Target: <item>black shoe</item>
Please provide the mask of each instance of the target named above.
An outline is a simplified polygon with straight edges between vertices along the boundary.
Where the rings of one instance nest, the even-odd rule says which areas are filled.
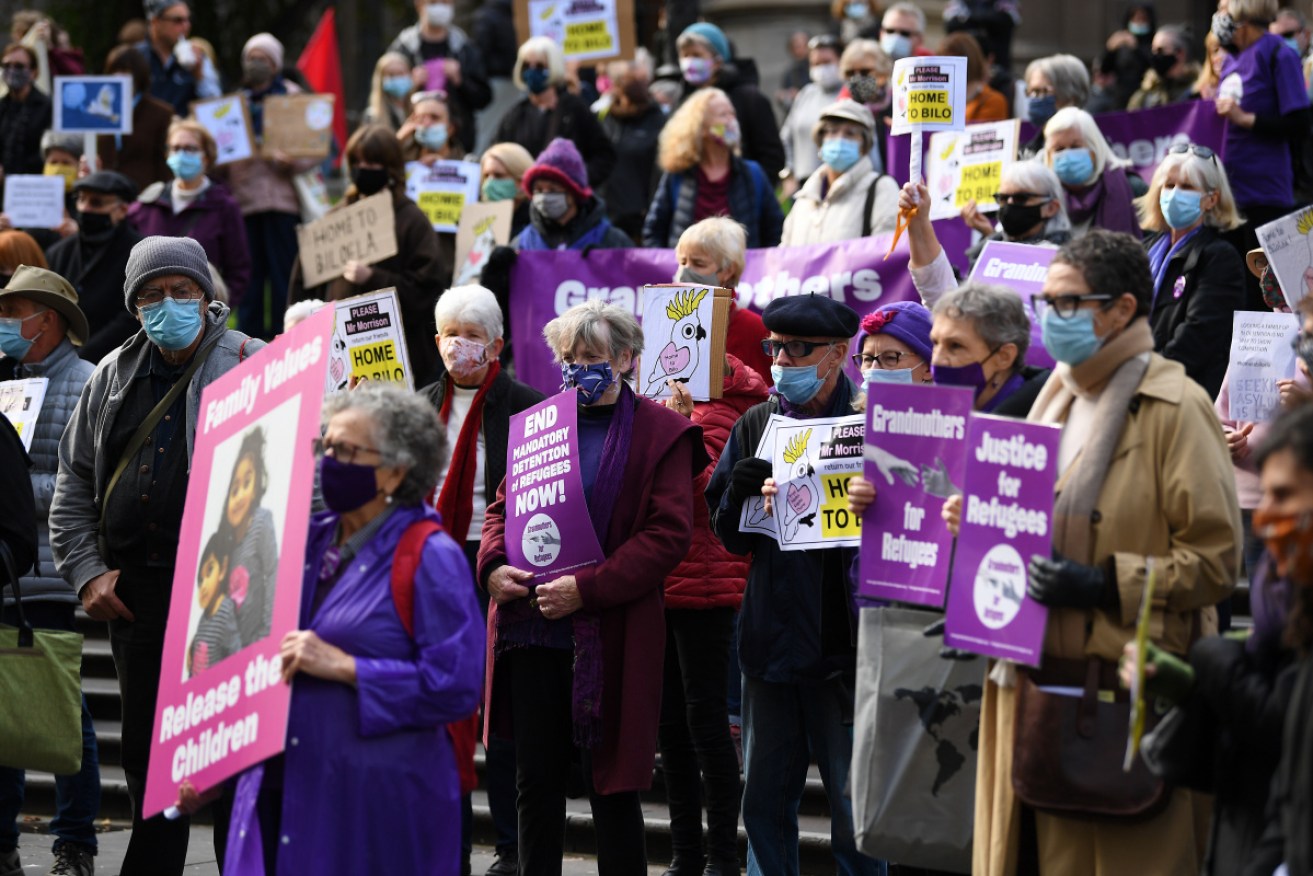
[[[702,876],[705,861],[702,856],[692,857],[687,855],[681,856],[676,852],[669,867],[662,876]]]
[[[496,852],[496,860],[487,871],[486,876],[518,876],[518,847],[510,847]]]
[[[89,849],[72,843],[65,843],[56,850],[54,866],[48,871],[47,876],[93,876],[95,867],[93,855]]]

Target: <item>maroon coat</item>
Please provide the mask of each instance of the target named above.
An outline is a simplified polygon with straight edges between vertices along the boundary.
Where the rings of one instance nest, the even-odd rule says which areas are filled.
[[[730,553],[711,530],[709,507],[701,498],[735,423],[749,409],[767,398],[767,386],[760,375],[731,354],[726,354],[732,371],[724,377],[723,398],[696,403],[691,420],[702,427],[704,444],[712,460],[694,483],[698,499],[694,504],[693,537],[685,558],[667,579],[665,586],[666,607],[673,609],[705,609],[723,607],[740,608],[751,557]]]
[[[685,552],[691,536],[694,503],[703,501],[694,491],[694,480],[708,463],[699,428],[679,414],[641,397],[634,418],[630,450],[600,565],[575,573],[584,608],[599,617],[603,659],[602,738],[592,752],[593,783],[598,793],[609,794],[650,788],[656,752],[665,647],[663,582]],[[485,740],[494,727],[497,736],[511,736],[509,667],[506,661],[494,661],[494,635],[488,637]],[[479,581],[485,584],[490,573],[505,562],[505,484],[503,480],[496,503],[488,509],[478,561]],[[496,603],[489,610],[489,631],[496,630]]]

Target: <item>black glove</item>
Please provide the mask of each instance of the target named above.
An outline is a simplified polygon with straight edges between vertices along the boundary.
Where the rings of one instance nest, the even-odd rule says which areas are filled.
[[[1089,566],[1059,557],[1051,559],[1034,554],[1028,568],[1027,595],[1041,604],[1052,608],[1115,608],[1118,604],[1118,596],[1113,575],[1104,566]]]
[[[731,472],[729,496],[733,503],[740,504],[755,496],[759,496],[765,479],[772,477],[773,469],[770,461],[755,457],[747,457],[736,462]]]

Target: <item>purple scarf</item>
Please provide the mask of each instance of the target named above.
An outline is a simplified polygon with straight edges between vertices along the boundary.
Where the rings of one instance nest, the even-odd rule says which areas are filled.
[[[1078,225],[1092,219],[1092,226],[1110,231],[1129,233],[1138,239],[1142,236],[1133,202],[1133,195],[1124,170],[1120,168],[1107,167],[1097,181],[1088,187],[1066,190],[1068,214],[1073,224]]]
[[[601,738],[601,711],[603,688],[603,651],[600,636],[600,622],[597,615],[580,611],[573,614],[574,663],[572,697],[572,719],[574,742],[579,747],[592,749]],[[621,390],[603,446],[599,467],[588,504],[590,517],[599,543],[605,548],[631,445],[633,422],[638,402],[628,385],[621,379]]]

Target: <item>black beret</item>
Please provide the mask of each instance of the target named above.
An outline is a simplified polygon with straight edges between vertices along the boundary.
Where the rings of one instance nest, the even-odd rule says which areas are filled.
[[[852,308],[827,296],[811,293],[806,295],[785,296],[774,299],[763,311],[762,316],[765,327],[772,332],[802,337],[833,338],[851,338],[857,333],[859,326],[859,316]]]
[[[76,181],[73,187],[74,192],[85,190],[113,195],[128,203],[135,201],[137,196],[137,190],[135,186],[125,175],[112,171],[98,171]]]

